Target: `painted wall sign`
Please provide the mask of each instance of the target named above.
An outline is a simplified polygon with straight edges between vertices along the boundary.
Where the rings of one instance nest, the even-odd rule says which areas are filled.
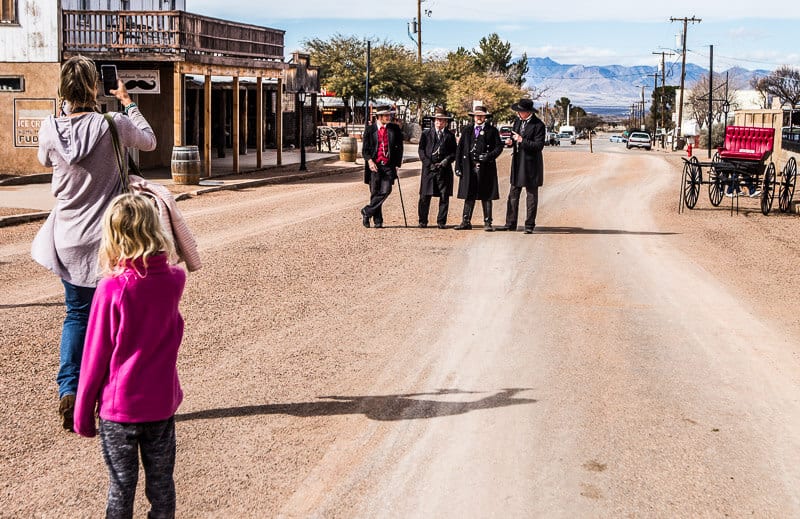
[[[56,99],[34,99],[16,98],[14,101],[14,143],[15,147],[38,147],[38,136],[42,121],[49,116],[55,114]]]
[[[126,88],[130,94],[160,94],[160,77],[159,70],[118,70],[118,78],[122,80],[125,84]]]

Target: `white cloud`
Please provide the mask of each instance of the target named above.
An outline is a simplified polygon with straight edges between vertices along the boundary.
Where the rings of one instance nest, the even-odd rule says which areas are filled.
[[[793,2],[782,0],[761,0],[755,9],[752,3],[715,0],[700,2],[693,0],[673,0],[667,4],[649,3],[633,10],[628,4],[617,4],[621,8],[615,9],[611,4],[589,0],[572,0],[567,4],[556,2],[497,2],[487,3],[483,0],[436,0],[423,4],[423,8],[430,8],[436,20],[449,20],[499,22],[522,24],[526,22],[575,21],[663,21],[673,17],[690,17],[695,16],[716,21],[753,18],[800,19],[800,11]],[[396,8],[377,9],[375,0],[347,0],[334,2],[319,0],[306,0],[302,2],[288,2],[244,0],[234,3],[215,0],[189,0],[187,10],[227,18],[233,15],[271,19],[292,19],[315,18],[342,19],[396,19],[413,17],[416,10],[411,6],[403,13]]]

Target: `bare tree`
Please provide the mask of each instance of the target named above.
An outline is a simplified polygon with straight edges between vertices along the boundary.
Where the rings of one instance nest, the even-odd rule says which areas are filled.
[[[750,86],[760,95],[761,103],[761,108],[767,109],[770,108],[768,101],[769,101],[769,93],[766,87],[766,77],[753,77],[750,82]]]
[[[708,122],[709,102],[709,76],[707,74],[703,76],[694,84],[689,93],[687,99],[693,118],[701,125]],[[733,88],[728,88],[726,93],[725,83],[725,79],[723,75],[714,74],[713,81],[713,88],[711,108],[712,114],[712,120],[718,120],[722,115],[724,103],[727,102],[731,110],[736,108],[734,99],[736,95],[737,90]]]
[[[800,102],[800,70],[784,65],[779,68],[764,78],[765,82],[764,87],[767,93],[779,98],[782,104],[789,104],[793,111]]]

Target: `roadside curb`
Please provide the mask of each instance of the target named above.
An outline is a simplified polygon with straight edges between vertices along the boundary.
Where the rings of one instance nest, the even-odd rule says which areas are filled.
[[[0,227],[5,227],[45,219],[49,216],[50,212],[45,210],[44,212],[26,213],[27,214],[4,216],[6,217],[0,217]]]

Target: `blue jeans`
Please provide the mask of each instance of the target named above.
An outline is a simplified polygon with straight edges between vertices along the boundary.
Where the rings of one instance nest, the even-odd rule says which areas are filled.
[[[82,287],[73,285],[62,279],[65,290],[66,316],[63,323],[60,346],[60,360],[59,371],[56,379],[59,390],[59,399],[68,394],[77,394],[78,380],[90,310],[95,288],[91,287]]]

